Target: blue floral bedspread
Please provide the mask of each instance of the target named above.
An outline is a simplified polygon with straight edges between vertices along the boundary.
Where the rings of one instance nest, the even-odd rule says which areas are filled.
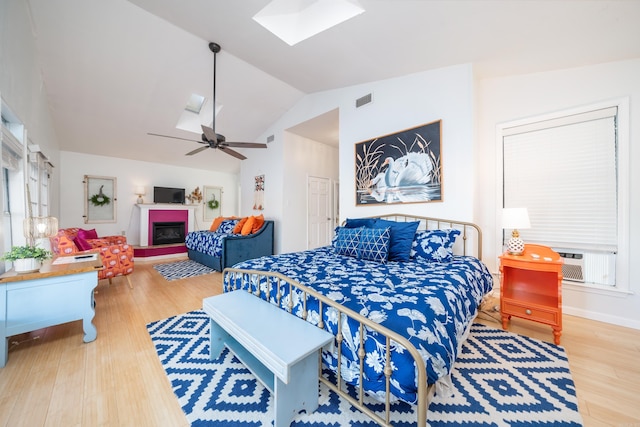
[[[408,338],[424,358],[429,385],[448,377],[469,326],[473,320],[482,298],[492,288],[492,277],[486,266],[475,257],[455,256],[452,261],[443,263],[415,259],[408,262],[379,263],[336,254],[331,246],[313,250],[254,259],[236,264],[235,268],[278,272],[307,286],[372,320]],[[393,396],[410,403],[415,403],[417,384],[413,359],[403,347],[394,344],[391,357],[392,368],[391,388]],[[371,394],[384,397],[385,389],[383,369],[385,364],[384,341],[373,331],[367,331],[364,345],[366,353],[363,386]],[[358,356],[359,338],[356,321],[343,319],[342,331],[343,335],[341,373],[347,382],[357,385],[360,381]],[[318,325],[319,314],[317,300],[307,301],[308,321]],[[326,329],[335,334],[337,330],[337,318],[326,308],[323,314]],[[337,365],[337,348],[323,353],[324,361],[335,370]],[[265,283],[252,283],[253,290],[259,285],[264,299],[269,288],[271,302],[275,302],[275,286],[267,288]],[[224,291],[239,287],[230,276],[225,276]],[[294,294],[294,313],[302,318],[302,308]],[[284,307],[289,299],[286,295],[280,303]]]
[[[224,240],[228,235],[228,233],[219,233],[208,231],[194,231],[188,233],[185,239],[185,244],[188,249],[193,250],[215,257],[221,257],[222,251],[222,245]]]

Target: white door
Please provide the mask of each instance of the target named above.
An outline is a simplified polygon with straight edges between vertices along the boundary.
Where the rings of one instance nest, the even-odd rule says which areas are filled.
[[[328,178],[308,177],[308,249],[329,245],[331,240],[332,222],[330,207],[330,182]]]

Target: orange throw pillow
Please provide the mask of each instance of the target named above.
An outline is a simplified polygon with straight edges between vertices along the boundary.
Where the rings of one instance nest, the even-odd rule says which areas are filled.
[[[240,219],[236,225],[233,230],[233,234],[240,234],[244,225],[248,219],[248,217],[244,217]]]
[[[216,231],[219,227],[222,221],[226,219],[225,217],[220,216],[216,218],[215,218],[210,227],[209,231]]]
[[[255,233],[256,232],[263,226],[264,222],[264,218],[263,214],[261,214],[259,215],[254,217],[254,224],[253,222],[251,233]]]
[[[250,216],[244,224],[241,231],[241,234],[245,236],[251,234],[256,219],[254,216]]]

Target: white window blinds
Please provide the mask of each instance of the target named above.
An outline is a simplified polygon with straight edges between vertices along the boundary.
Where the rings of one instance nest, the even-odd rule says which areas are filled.
[[[526,242],[546,244],[550,246],[611,251],[617,251],[617,150],[616,123],[617,107],[613,107],[504,129],[503,135],[504,207],[527,207],[532,228],[519,231]]]

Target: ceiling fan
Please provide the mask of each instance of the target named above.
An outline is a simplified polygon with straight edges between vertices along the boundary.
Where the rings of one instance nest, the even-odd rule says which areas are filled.
[[[188,156],[193,155],[209,148],[219,149],[226,153],[243,161],[247,157],[228,147],[247,148],[267,148],[267,144],[246,142],[227,142],[225,136],[215,132],[215,127],[216,75],[216,55],[221,49],[220,45],[210,41],[209,48],[213,53],[213,109],[213,118],[211,127],[201,125],[202,131],[201,140],[194,140],[166,135],[162,135],[153,133],[147,133],[150,135],[190,141],[206,145],[185,154]]]

